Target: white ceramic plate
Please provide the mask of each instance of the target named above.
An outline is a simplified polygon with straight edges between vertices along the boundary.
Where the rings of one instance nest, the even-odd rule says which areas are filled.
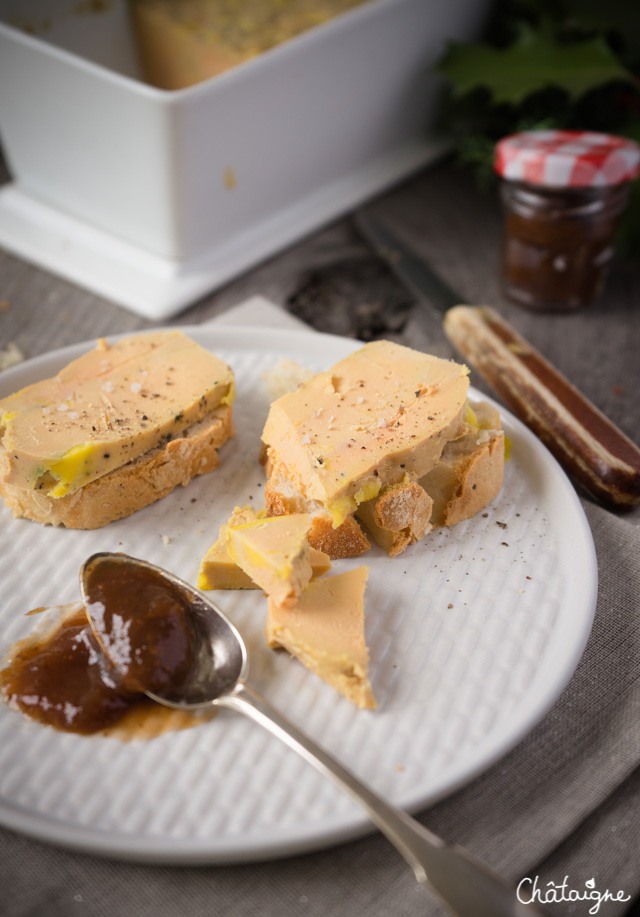
[[[495,761],[531,729],[558,696],[576,667],[590,630],[596,599],[596,564],[591,532],[571,484],[550,454],[518,420],[502,412],[512,448],[502,492],[485,512],[453,529],[438,531],[393,560],[376,548],[363,557],[335,563],[335,571],[365,562],[371,568],[366,601],[366,625],[377,711],[359,711],[290,657],[270,652],[263,643],[266,602],[260,592],[218,592],[214,597],[247,639],[251,661],[250,683],[375,789],[401,807],[415,811],[452,791]],[[278,741],[239,715],[224,710],[209,723],[144,742],[63,734],[37,724],[0,705],[0,824],[72,848],[136,860],[195,864],[245,861],[316,849],[366,832],[371,827],[356,805]],[[34,607],[78,600],[77,575],[82,561],[96,550],[119,550],[143,557],[195,583],[199,561],[236,504],[262,505],[263,471],[258,463],[259,437],[270,401],[261,376],[283,356],[322,370],[355,348],[356,342],[305,332],[195,327],[184,330],[233,366],[237,377],[237,437],[223,447],[221,468],[131,517],[91,533],[49,528],[14,518],[0,507],[0,547],[3,599],[0,607],[1,651],[29,632],[33,620],[23,614]],[[89,344],[65,349],[16,367],[0,377],[0,395],[52,374],[87,348]]]

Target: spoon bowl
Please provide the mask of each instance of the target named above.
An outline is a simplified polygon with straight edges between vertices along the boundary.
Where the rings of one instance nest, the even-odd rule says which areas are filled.
[[[93,555],[83,564],[80,574],[82,598],[93,633],[110,663],[126,680],[127,684],[159,703],[179,709],[202,709],[210,706],[221,696],[234,690],[239,682],[244,682],[248,669],[248,658],[244,641],[235,627],[218,608],[204,598],[201,593],[174,575],[145,561],[120,554],[101,552]],[[119,605],[115,615],[105,608],[104,595],[97,595],[96,584],[113,575],[117,569],[146,574],[162,582],[169,595],[184,600],[182,625],[191,638],[188,670],[185,677],[159,686],[142,666],[133,667],[131,663],[140,647],[130,647],[131,659],[124,659],[121,650],[123,630],[131,640],[131,619],[124,611],[125,603]],[[146,648],[155,635],[149,632],[156,620],[155,615],[138,634],[138,642]],[[136,594],[132,610],[137,620],[144,619],[142,604]],[[127,586],[132,590],[137,579]]]
[[[389,804],[246,684],[249,663],[246,648],[238,631],[217,607],[184,581],[152,564],[122,554],[100,553],[92,555],[81,568],[80,577],[83,600],[95,638],[126,688],[143,692],[156,702],[175,708],[192,710],[221,705],[239,711],[270,731],[346,792],[364,808],[374,825],[389,839],[413,869],[416,879],[436,893],[449,910],[459,917],[542,917],[535,905],[520,902],[514,889],[459,847],[450,846],[410,816]]]

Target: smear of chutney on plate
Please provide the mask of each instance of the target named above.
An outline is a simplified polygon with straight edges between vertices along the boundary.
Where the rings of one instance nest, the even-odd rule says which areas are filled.
[[[151,571],[116,563],[103,565],[94,577],[89,569],[87,597],[95,624],[97,609],[102,611],[102,638],[117,668],[110,662],[93,633],[84,607],[78,604],[51,633],[22,640],[12,648],[7,666],[0,672],[0,689],[9,704],[30,718],[59,730],[85,735],[101,732],[118,734],[118,738],[149,738],[171,729],[185,728],[202,721],[202,715],[170,710],[154,703],[142,693],[142,688],[166,693],[169,687],[178,689],[190,672],[194,643],[184,599],[170,589]]]

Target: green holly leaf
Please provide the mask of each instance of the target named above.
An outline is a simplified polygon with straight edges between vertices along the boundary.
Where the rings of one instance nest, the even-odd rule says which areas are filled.
[[[545,32],[536,31],[527,26],[521,26],[517,40],[506,48],[500,49],[484,44],[466,45],[451,43],[438,69],[451,82],[455,95],[460,96],[483,87],[489,91],[495,104],[520,105],[529,95],[553,87],[563,90],[574,100],[596,88],[613,81],[624,81],[638,87],[638,82],[618,61],[603,38],[597,37],[571,42],[560,42]]]
[[[615,34],[618,56],[632,68],[640,64],[640,3],[624,0],[609,0],[605,3],[600,0],[563,0],[564,20],[568,25],[584,29],[597,30],[602,34],[611,32]]]

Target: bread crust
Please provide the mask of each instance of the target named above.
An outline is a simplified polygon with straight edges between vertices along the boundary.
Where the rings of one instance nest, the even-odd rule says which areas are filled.
[[[391,556],[401,553],[405,548],[423,538],[431,529],[430,521],[433,502],[431,498],[419,484],[412,482],[392,486],[381,493],[379,497],[361,504],[356,514],[374,540]]]
[[[419,481],[433,501],[431,520],[433,528],[452,526],[473,516],[493,500],[502,487],[504,467],[504,435],[502,430],[492,430],[468,435],[446,446],[440,461],[430,472]]]
[[[492,501],[502,487],[504,462],[504,436],[501,429],[468,434],[446,445],[439,463],[417,483],[402,485],[384,491],[378,498],[360,505],[357,514],[373,540],[394,557],[433,529],[452,526],[475,515]]]
[[[195,476],[209,472],[219,465],[218,449],[234,434],[233,414],[231,405],[222,405],[167,443],[93,481],[71,494],[58,498],[50,498],[43,490],[26,490],[0,481],[0,494],[15,517],[24,517],[41,523],[77,529],[98,529],[117,519],[124,518],[167,495],[178,485],[185,486]]]
[[[313,518],[308,538],[310,545],[333,559],[358,556],[371,548],[370,542],[356,520],[353,516],[347,517],[342,524],[334,528],[330,517],[319,515]]]
[[[347,517],[342,524],[334,529],[332,518],[318,504],[303,497],[285,478],[275,471],[265,485],[265,506],[268,516],[278,516],[299,513],[308,513],[312,518],[308,539],[310,546],[326,554],[333,560],[346,557],[358,556],[368,550],[371,546],[370,542],[354,517]]]

